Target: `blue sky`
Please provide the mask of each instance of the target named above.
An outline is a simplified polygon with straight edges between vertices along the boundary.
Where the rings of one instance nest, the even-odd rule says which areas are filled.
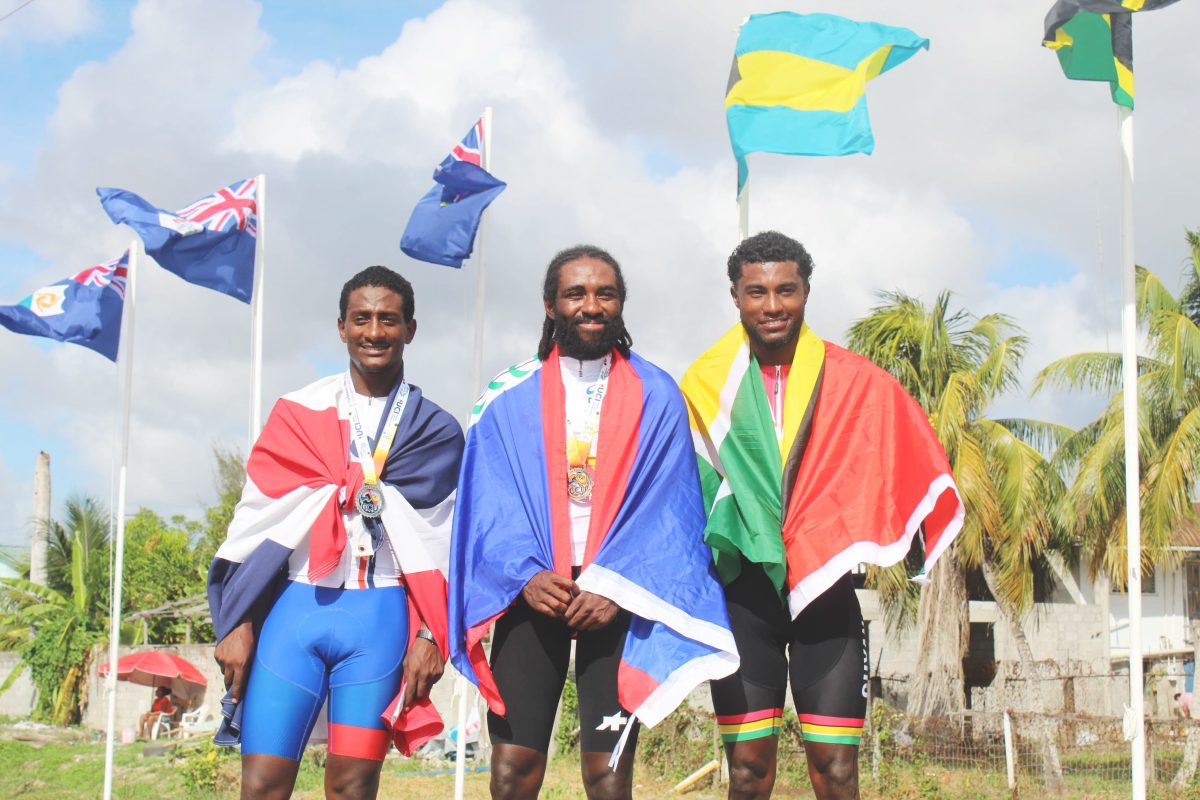
[[[419,334],[405,360],[426,394],[455,410],[467,407],[475,262],[460,272],[414,263],[396,249],[403,223],[437,163],[487,104],[496,109],[494,169],[510,186],[487,213],[488,313],[483,369],[490,374],[527,357],[540,326],[539,273],[555,250],[585,240],[610,248],[626,267],[631,292],[627,313],[638,350],[676,374],[733,320],[722,265],[737,236],[733,169],[721,105],[737,24],[758,5],[742,0],[697,5],[686,0],[560,5],[531,0],[313,2],[302,0],[38,0],[0,25],[0,302],[16,302],[32,290],[118,252],[131,234],[109,223],[94,199],[95,185],[121,185],[163,205],[189,202],[236,178],[265,172],[271,185],[264,385],[267,401],[343,365],[332,309],[340,285],[356,268],[380,262],[400,269],[417,285]],[[1000,15],[988,4],[838,0],[837,13],[911,28],[932,41],[931,49],[870,84],[870,108],[877,146],[874,155],[822,160],[751,155],[751,229],[780,228],[805,242],[818,263],[807,317],[817,333],[836,342],[883,290],[899,289],[929,299],[946,289],[970,312],[1008,312],[1030,333],[1027,373],[1067,353],[1104,348],[1116,340],[1117,181],[1114,114],[1104,86],[1068,82],[1038,38],[1047,0],[1013,0]],[[211,500],[211,447],[244,444],[247,372],[246,307],[148,266],[141,272],[129,505],[195,515]],[[74,491],[108,494],[116,370],[91,351],[0,332],[0,368],[8,379],[0,400],[0,545],[25,538],[34,458],[43,447],[53,453],[56,502]],[[1138,260],[1174,279],[1183,255],[1182,230],[1200,226],[1200,167],[1195,149],[1177,132],[1195,129],[1200,55],[1187,36],[1200,25],[1200,5],[1179,3],[1138,24]],[[1095,399],[1020,393],[1004,399],[1002,413],[1078,423],[1095,410]],[[831,3],[799,0],[781,5],[801,11],[828,11]],[[0,0],[0,15],[20,2]]]
[[[1,165],[28,176],[45,137],[47,120],[57,106],[57,90],[81,64],[107,59],[126,42],[131,32],[130,16],[134,0],[106,0],[88,29],[61,42],[0,42],[0,110]],[[357,0],[351,3],[331,3],[312,0],[268,0],[262,3],[261,27],[273,40],[259,63],[263,76],[271,80],[294,72],[316,59],[340,68],[352,67],[361,58],[377,53],[394,40],[406,20],[426,14],[441,3],[385,0]],[[21,477],[31,476],[38,450],[51,451],[56,506],[72,492],[109,493],[110,474],[97,474],[89,463],[75,455],[69,424],[39,428],[25,424],[15,415],[0,413],[0,459]],[[44,273],[51,265],[29,244],[0,238],[0,302],[15,302],[42,283],[30,280],[30,273]],[[114,365],[111,385],[95,387],[95,392],[111,409],[115,425],[117,388]],[[14,529],[11,516],[0,521],[0,544],[24,541],[24,531]],[[48,340],[32,339],[27,344],[37,353],[46,354],[59,345]],[[340,362],[327,358],[314,358],[314,365],[323,372]],[[33,10],[27,7],[15,13],[9,22],[18,22],[17,15]],[[0,5],[0,16],[8,9]]]

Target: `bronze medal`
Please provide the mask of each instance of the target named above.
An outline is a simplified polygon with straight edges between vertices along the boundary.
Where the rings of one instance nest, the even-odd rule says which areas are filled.
[[[577,502],[590,502],[594,484],[593,478],[586,468],[582,466],[569,467],[567,475],[567,489],[569,498]]]

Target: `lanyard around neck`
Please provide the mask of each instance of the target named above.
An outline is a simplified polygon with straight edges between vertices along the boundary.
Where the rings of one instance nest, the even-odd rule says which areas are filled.
[[[572,431],[573,446],[568,442],[568,466],[583,466],[595,449],[595,441],[599,423],[602,403],[606,391],[610,373],[611,357],[605,357],[588,408],[583,429],[579,431]]]
[[[408,400],[410,391],[406,381],[402,381],[372,455],[367,435],[355,403],[355,393],[350,373],[344,373],[344,386],[351,433],[357,457],[362,467],[364,484],[369,485],[377,484],[396,433],[398,425]]]

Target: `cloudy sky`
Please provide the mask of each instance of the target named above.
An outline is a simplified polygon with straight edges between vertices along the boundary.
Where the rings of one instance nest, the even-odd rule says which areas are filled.
[[[956,0],[745,3],[727,0],[574,4],[511,0],[317,2],[310,0],[37,0],[0,22],[0,303],[16,303],[30,291],[119,254],[133,234],[110,223],[95,198],[95,186],[126,187],[164,208],[179,208],[231,181],[263,172],[269,179],[264,394],[269,399],[345,366],[335,327],[337,293],[351,273],[376,262],[398,268],[415,283],[419,335],[407,355],[409,377],[455,414],[468,408],[475,262],[461,272],[411,261],[396,247],[408,213],[430,184],[430,171],[488,104],[495,108],[493,171],[510,185],[488,213],[485,373],[531,354],[540,329],[539,277],[554,251],[585,240],[609,248],[626,267],[630,288],[627,316],[638,350],[676,375],[734,320],[722,266],[737,237],[734,166],[725,132],[722,103],[737,26],[747,13],[778,10],[827,11],[911,28],[932,41],[931,49],[870,84],[876,154],[833,159],[751,155],[751,230],[778,228],[804,241],[817,261],[807,319],[822,336],[837,342],[881,290],[898,289],[930,299],[946,288],[971,313],[1008,312],[1032,337],[1026,374],[1072,351],[1119,348],[1119,180],[1115,109],[1103,84],[1069,83],[1039,41],[1049,0],[965,4]],[[213,500],[211,448],[245,445],[249,396],[249,308],[225,296],[192,286],[146,261],[139,276],[129,506],[193,515]],[[118,370],[91,350],[0,332],[0,545],[26,540],[36,453],[52,453],[56,508],[71,492],[110,495]],[[1187,140],[1197,124],[1200,4],[1184,3],[1137,18],[1137,259],[1175,283],[1184,264],[1183,229],[1200,226],[1200,159]],[[1098,408],[1095,398],[1020,393],[1004,398],[996,412],[1079,423]],[[1,17],[24,0],[0,0]]]

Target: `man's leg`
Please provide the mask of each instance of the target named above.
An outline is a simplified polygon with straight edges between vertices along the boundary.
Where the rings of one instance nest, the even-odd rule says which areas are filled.
[[[318,593],[336,593],[337,620],[319,651],[330,666],[329,681],[329,729],[328,756],[325,769],[325,788],[327,800],[372,800],[377,796],[381,769],[392,740],[379,715],[399,693],[403,677],[403,661],[407,646],[409,626],[407,598],[404,587],[389,586],[351,590],[322,590]]]
[[[810,780],[813,786],[815,797],[819,800],[855,800],[859,799],[858,782],[858,764],[859,748],[855,745],[831,744],[805,740],[804,744]]]
[[[310,650],[301,644],[301,639],[316,640],[321,636],[314,614],[313,587],[290,582],[275,603],[259,635],[254,660],[243,696],[244,712],[242,732],[242,799],[246,800],[290,798],[304,748],[325,699],[328,679],[324,667]]]
[[[728,796],[730,800],[764,800],[770,797],[776,777],[778,734],[773,734],[755,739],[736,741],[726,741],[725,752],[729,765],[730,784]]]
[[[845,576],[808,606],[793,622],[790,648],[792,691],[803,736],[809,774],[817,800],[857,800],[859,743],[866,711],[868,671],[864,627],[860,609],[849,577]]]
[[[285,800],[291,796],[299,766],[299,761],[279,756],[262,754],[242,754],[242,775],[241,796],[242,800]]]
[[[496,624],[491,655],[491,669],[501,696],[505,701],[506,717],[488,712],[488,725],[493,747],[491,762],[491,795],[494,800],[536,800],[544,778],[547,752],[559,699],[567,672],[570,653],[570,634],[564,623],[534,611],[520,597]]]
[[[585,792],[589,800],[629,800],[632,795],[632,776],[639,724],[619,705],[617,675],[630,618],[628,612],[621,611],[609,625],[599,630],[579,633],[576,640],[575,667],[579,701],[581,768]],[[608,766],[611,755],[630,725],[635,726],[628,732],[616,771]]]
[[[325,790],[327,800],[372,800],[378,793],[382,760],[367,759],[329,753],[325,767]]]
[[[729,765],[730,782],[728,797],[732,800],[764,800],[770,797],[775,782],[778,739],[786,693],[787,667],[784,638],[790,621],[777,592],[761,566],[743,560],[741,575],[724,588],[731,627],[741,660],[737,673],[710,684],[714,709]]]

